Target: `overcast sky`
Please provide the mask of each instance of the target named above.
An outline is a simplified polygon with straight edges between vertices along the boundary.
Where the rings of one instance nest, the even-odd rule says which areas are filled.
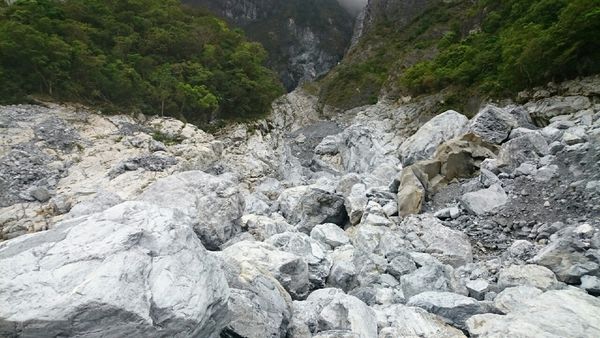
[[[342,6],[343,6],[350,12],[354,14],[356,14],[366,5],[367,1],[368,0],[338,0]]]

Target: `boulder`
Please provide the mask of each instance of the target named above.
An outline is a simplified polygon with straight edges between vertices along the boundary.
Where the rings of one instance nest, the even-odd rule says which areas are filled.
[[[0,336],[14,337],[19,336],[41,337],[46,336],[128,336],[145,337],[168,336],[192,336],[215,337],[229,321],[227,306],[229,291],[224,274],[215,258],[207,252],[193,230],[193,220],[178,209],[161,208],[149,203],[139,202],[125,202],[103,212],[63,222],[48,231],[21,237],[0,244],[0,321]]]
[[[512,265],[501,270],[498,277],[498,285],[499,289],[517,286],[530,286],[535,287],[544,291],[551,289],[557,288],[558,282],[553,272],[547,268],[537,265]]]
[[[350,239],[344,230],[337,225],[330,223],[316,225],[311,232],[310,236],[315,240],[323,244],[327,247],[331,248],[335,248],[339,246],[345,245],[350,243]]]
[[[269,272],[285,289],[294,299],[304,299],[308,294],[310,286],[308,265],[304,259],[297,255],[279,250],[271,245],[260,242],[255,242],[241,241],[230,246],[223,250],[223,255],[228,258],[235,260],[238,264],[247,263],[254,265]]]
[[[403,275],[400,280],[402,289],[405,297],[409,298],[423,292],[432,291],[443,291],[459,293],[466,295],[468,292],[464,286],[460,284],[454,275],[454,271],[453,268],[447,265],[442,265],[436,264],[421,267],[415,271],[407,275]]]
[[[469,295],[469,296],[478,300],[482,300],[485,298],[485,294],[489,291],[490,291],[490,287],[489,282],[483,279],[475,279],[477,280],[472,280],[466,283],[466,288],[468,289]]]
[[[247,262],[238,262],[221,255],[222,264],[230,290],[230,294],[228,306],[233,318],[221,333],[221,337],[278,337],[285,336],[291,317],[292,299],[278,281],[270,275],[262,273],[257,267]]]
[[[332,263],[326,254],[325,250],[320,243],[303,233],[295,232],[287,232],[275,235],[269,238],[266,242],[283,251],[294,254],[303,258],[308,265],[309,278],[312,289],[324,287],[325,283],[330,271]]]
[[[511,171],[518,167],[521,164],[525,162],[537,161],[541,157],[548,155],[549,151],[549,145],[545,138],[537,131],[533,132],[527,133],[522,136],[512,139],[502,145],[498,158],[501,166],[508,167]]]
[[[564,97],[556,96],[541,100],[532,104],[528,105],[527,109],[529,110],[532,120],[539,126],[546,126],[552,118],[557,116],[573,114],[578,111],[587,109],[591,106],[591,102],[587,97],[581,96],[570,96]]]
[[[429,159],[434,153],[437,147],[444,142],[460,135],[464,132],[468,124],[468,118],[458,112],[450,110],[443,113],[435,117],[423,125],[415,134],[410,137],[400,146],[399,151],[401,155],[403,165],[407,166],[421,160]]]
[[[346,211],[343,196],[318,189],[304,186],[300,186],[284,190],[279,197],[280,210],[289,223],[296,226],[299,231],[309,234],[313,227],[318,224],[329,223],[334,223],[343,227],[348,220],[348,215]]]
[[[332,262],[333,262],[327,282],[331,286],[347,291],[349,291],[358,286],[357,276],[360,270],[355,266],[354,261],[355,248],[351,245],[344,245],[336,248],[331,255]]]
[[[92,214],[104,211],[114,206],[123,202],[123,201],[117,194],[105,191],[98,191],[91,199],[77,204],[71,208],[67,215],[65,215],[65,219],[69,219]]]
[[[195,220],[194,229],[208,250],[218,250],[220,246],[241,230],[240,221],[244,208],[243,198],[231,177],[225,175],[221,176],[215,176],[199,171],[189,171],[172,175],[157,181],[148,188],[144,192],[138,199],[165,207],[170,207],[180,209]]]
[[[263,216],[252,214],[244,215],[241,219],[241,225],[242,229],[248,232],[258,241],[262,241],[274,235],[293,230],[293,227],[280,215],[275,213],[270,216]]]
[[[585,290],[590,294],[596,296],[600,296],[600,278],[597,276],[595,276],[586,275],[581,277],[581,283],[580,288],[584,289]]]
[[[397,196],[398,206],[398,212],[401,217],[413,214],[417,214],[421,212],[423,204],[425,200],[426,190],[421,182],[412,169],[409,167],[403,170],[401,177]]]
[[[563,142],[568,145],[573,145],[585,142],[587,138],[587,134],[586,129],[584,126],[576,126],[568,129],[567,129],[563,135]]]
[[[470,317],[474,315],[492,312],[493,308],[490,303],[481,302],[469,297],[449,292],[424,292],[410,298],[407,305],[421,308],[437,315],[443,318],[450,324],[461,329],[465,329],[465,321]]]
[[[345,199],[345,205],[348,216],[351,224],[355,225],[359,223],[361,219],[368,202],[368,199],[366,195],[366,187],[363,183],[358,183],[353,185],[349,193]]]
[[[508,138],[512,129],[517,126],[517,121],[509,112],[504,109],[496,107],[492,105],[488,105],[481,110],[471,121],[469,125],[469,131],[479,136],[488,143],[500,144]]]
[[[292,325],[292,337],[300,337],[335,330],[348,331],[356,334],[360,337],[377,337],[377,321],[375,312],[356,297],[344,294],[340,289],[319,289],[310,294],[306,300],[301,302],[294,302],[293,306],[294,312],[294,317]]]
[[[460,203],[469,213],[481,216],[495,212],[495,210],[505,205],[508,201],[508,197],[502,187],[498,184],[494,184],[489,188],[464,194],[461,198]]]
[[[530,299],[510,312],[506,315],[486,314],[473,316],[465,322],[471,337],[595,337],[600,336],[600,299],[596,298],[576,289],[550,291]]]
[[[533,258],[533,263],[547,267],[555,273],[558,280],[570,284],[579,284],[582,276],[589,274],[593,275],[599,273],[600,269],[598,258],[593,255],[588,255],[585,250],[580,249],[588,246],[580,236],[573,227],[564,229],[553,235],[554,239],[545,247],[539,251],[537,255]]]
[[[507,288],[498,294],[494,300],[494,304],[498,310],[505,314],[510,312],[516,309],[524,304],[528,301],[544,293],[540,289],[530,286],[517,286]]]
[[[428,214],[426,215],[415,215],[407,217],[401,224],[400,227],[405,233],[415,232],[424,246],[424,251],[430,254],[441,262],[452,266],[457,267],[473,262],[472,248],[468,237],[462,232],[451,229],[445,226],[436,218]]]
[[[422,309],[417,307],[406,306],[401,304],[395,304],[391,305],[374,307],[377,317],[380,338],[415,337],[459,338],[465,337],[461,331],[446,324],[441,318]]]

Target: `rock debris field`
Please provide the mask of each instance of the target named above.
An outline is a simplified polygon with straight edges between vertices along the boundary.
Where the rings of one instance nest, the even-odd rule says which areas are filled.
[[[301,337],[340,338],[445,337],[600,337],[600,77],[582,79],[522,93],[520,104],[483,106],[472,119],[454,110],[426,119],[421,104],[380,103],[322,118],[315,98],[299,89],[275,101],[270,117],[250,124],[235,124],[212,135],[175,119],[141,116],[104,116],[80,107],[19,105],[0,107],[0,337]]]

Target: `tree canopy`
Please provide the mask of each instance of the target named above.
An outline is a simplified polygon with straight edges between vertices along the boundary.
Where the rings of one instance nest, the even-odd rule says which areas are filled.
[[[408,69],[402,78],[402,82],[414,93],[434,92],[451,85],[470,88],[475,87],[485,93],[496,95],[509,95],[517,91],[550,81],[562,80],[582,75],[600,73],[600,2],[596,0],[508,0],[502,1],[480,0],[477,7],[486,14],[480,29],[469,33],[460,40],[460,31],[449,32],[446,39],[442,39],[438,45],[440,52],[433,60],[419,63]]]
[[[224,22],[205,12],[183,7],[177,0],[21,0],[9,6],[0,4],[0,103],[22,102],[28,95],[38,95],[58,100],[81,102],[120,111],[135,111],[173,116],[195,123],[204,123],[215,118],[244,118],[257,116],[267,112],[273,99],[282,93],[282,87],[272,72],[263,66],[267,54],[260,45],[247,41],[240,30],[228,28]]]

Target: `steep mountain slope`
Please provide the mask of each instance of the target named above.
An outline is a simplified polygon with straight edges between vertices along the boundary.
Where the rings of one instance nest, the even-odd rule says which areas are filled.
[[[445,92],[445,105],[440,110],[450,106],[465,107],[467,98],[486,98],[515,97],[518,91],[547,83],[600,72],[600,47],[597,37],[600,33],[600,3],[593,0],[566,1],[562,0],[493,1],[485,0],[416,1],[408,0],[371,0],[367,7],[358,40],[339,66],[322,81],[320,94],[323,104],[347,108],[375,102],[380,98],[395,99]]]
[[[328,72],[341,59],[347,48],[351,37],[354,18],[335,0],[230,0],[182,0],[185,4],[207,8],[214,13],[224,18],[243,29],[249,37],[262,43],[268,52],[270,66],[277,71],[286,88],[291,90],[301,83],[312,80]]]
[[[87,104],[113,111],[129,111],[173,116],[192,123],[201,124],[220,118],[248,118],[267,113],[273,100],[284,92],[272,71],[264,67],[265,51],[259,44],[247,41],[241,31],[229,28],[223,21],[206,12],[184,10],[178,0],[131,0],[125,1],[73,0],[67,1],[37,0],[33,1],[18,1],[11,5],[0,4],[0,103],[20,103],[32,96]]]

